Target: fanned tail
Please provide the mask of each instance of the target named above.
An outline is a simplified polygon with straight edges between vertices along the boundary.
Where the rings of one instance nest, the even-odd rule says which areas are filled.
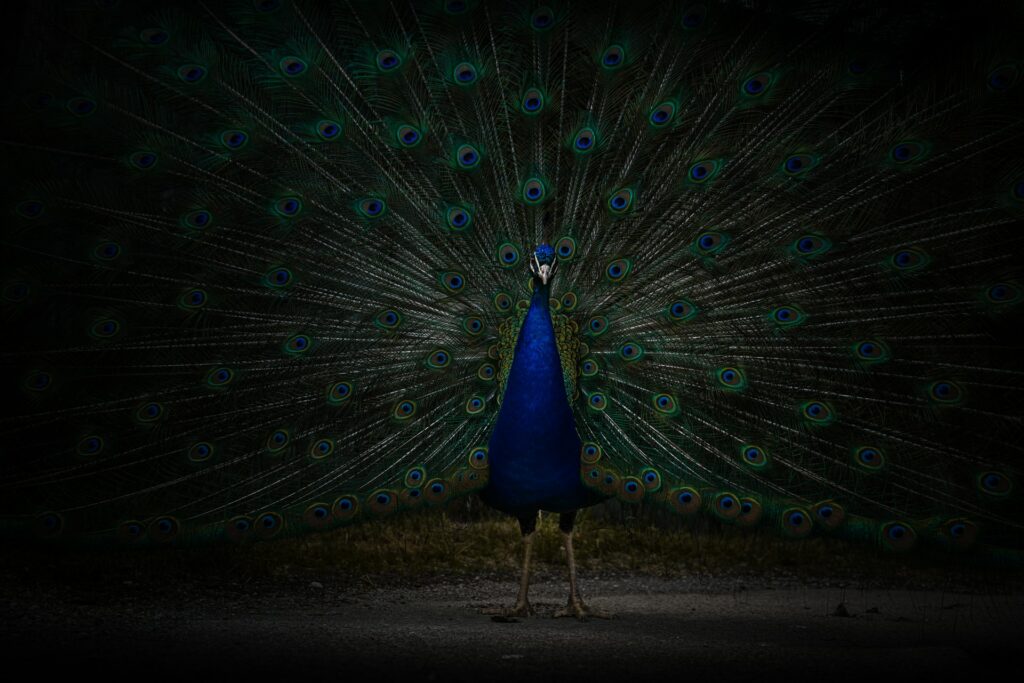
[[[633,3],[601,10],[576,5],[460,2],[322,5],[271,1],[160,7],[82,3],[26,9],[33,35],[18,64],[3,152],[18,175],[7,183],[9,269],[3,282],[4,317],[13,333],[5,359],[7,385],[19,400],[4,422],[2,524],[11,535],[137,544],[272,537],[440,503],[487,484],[487,442],[501,401],[503,358],[531,292],[525,261],[537,243],[550,242],[560,263],[551,302],[580,437],[583,481],[626,501],[657,500],[686,515],[704,511],[740,525],[865,539],[898,550],[929,543],[952,549],[1020,548],[1020,261],[1024,190],[1021,54],[1013,39],[1019,15],[993,27],[966,14],[954,42],[942,20],[911,36],[897,12],[835,12],[812,2],[787,13],[698,4]]]

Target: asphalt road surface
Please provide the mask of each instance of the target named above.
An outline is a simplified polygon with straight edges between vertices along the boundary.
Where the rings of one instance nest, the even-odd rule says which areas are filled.
[[[281,680],[438,681],[544,681],[633,679],[704,680],[766,680],[778,673],[796,680],[863,680],[866,676],[936,677],[1004,672],[1021,660],[1020,620],[1024,613],[1024,594],[1006,589],[964,591],[799,584],[795,581],[755,578],[660,579],[630,574],[581,579],[584,596],[595,607],[615,613],[612,620],[554,619],[553,612],[566,601],[562,576],[543,572],[532,585],[531,599],[539,615],[517,620],[498,621],[480,611],[510,603],[515,591],[514,577],[441,577],[381,583],[379,576],[339,582],[325,575],[230,581],[181,577],[150,582],[114,578],[82,584],[7,578],[2,591],[2,648],[7,668],[29,665],[35,678],[49,679],[49,674],[104,674],[104,679],[273,675]]]

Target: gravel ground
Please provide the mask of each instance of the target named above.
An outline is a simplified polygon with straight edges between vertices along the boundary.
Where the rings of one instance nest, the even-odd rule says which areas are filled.
[[[297,571],[276,579],[174,576],[147,581],[114,576],[62,580],[18,571],[1,576],[3,656],[9,667],[29,663],[38,677],[58,672],[80,676],[96,673],[115,679],[130,676],[287,675],[289,679],[320,676],[437,681],[480,680],[560,681],[665,676],[679,681],[713,674],[716,681],[783,673],[797,679],[861,679],[869,675],[944,676],[964,672],[996,672],[1018,656],[1016,627],[1024,613],[1024,594],[1011,587],[949,589],[812,584],[785,577],[699,577],[673,580],[626,574],[581,577],[583,594],[595,607],[615,613],[612,620],[553,619],[552,612],[564,602],[566,588],[561,574],[541,571],[530,590],[537,617],[501,622],[481,613],[481,609],[510,603],[516,588],[512,576],[348,577]]]

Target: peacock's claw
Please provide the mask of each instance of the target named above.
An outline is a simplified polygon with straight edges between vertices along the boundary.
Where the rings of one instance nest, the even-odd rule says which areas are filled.
[[[511,607],[484,608],[479,611],[483,614],[506,619],[516,617],[527,617],[536,615],[536,611],[528,601],[522,601]]]
[[[589,607],[578,597],[570,598],[565,607],[555,610],[554,618],[575,617],[581,621],[587,621],[591,618],[606,619],[613,619],[613,614],[608,612]]]
[[[536,615],[536,611],[528,601],[524,601],[515,605],[514,607],[506,611],[508,612],[507,616],[521,617],[534,616]]]

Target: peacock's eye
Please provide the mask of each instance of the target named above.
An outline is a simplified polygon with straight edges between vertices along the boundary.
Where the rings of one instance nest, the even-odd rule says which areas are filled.
[[[441,280],[444,287],[451,292],[459,292],[465,287],[465,278],[460,272],[454,271],[449,271],[441,274]]]
[[[547,190],[545,183],[540,179],[535,177],[529,179],[524,183],[522,191],[522,198],[528,204],[534,205],[542,202],[545,198]]]
[[[628,259],[616,259],[608,264],[605,271],[606,277],[610,282],[617,283],[623,282],[632,270],[632,262]]]
[[[209,227],[213,222],[213,215],[208,210],[200,209],[185,214],[182,218],[182,222],[188,227],[193,229],[200,230]]]
[[[455,154],[455,158],[458,168],[465,170],[470,170],[479,166],[481,158],[480,152],[473,145],[467,144],[463,144],[456,149]]]
[[[625,60],[625,49],[620,45],[616,44],[608,47],[602,54],[601,59],[601,63],[604,68],[611,70],[621,67]]]
[[[748,465],[755,468],[762,468],[767,464],[768,460],[766,453],[762,448],[756,445],[748,445],[741,447],[741,454],[744,462]]]
[[[620,215],[627,213],[632,207],[634,200],[634,191],[628,187],[618,190],[609,197],[607,204],[608,208],[613,214]]]
[[[963,395],[963,391],[957,383],[946,380],[941,380],[932,383],[929,387],[929,394],[931,399],[936,402],[950,404],[959,402]]]
[[[248,134],[241,130],[233,129],[222,132],[220,138],[222,144],[229,149],[236,150],[244,146],[248,141]]]
[[[156,165],[158,158],[157,154],[151,151],[137,151],[130,156],[129,159],[130,163],[136,168],[142,170],[147,170],[154,167]]]
[[[818,161],[815,157],[808,154],[795,154],[786,158],[783,164],[783,169],[786,174],[790,176],[798,176],[805,173],[817,165]]]
[[[531,16],[531,26],[538,31],[544,31],[550,28],[554,23],[554,14],[551,8],[547,6],[541,6],[535,10]]]
[[[483,397],[478,395],[473,395],[466,401],[465,408],[466,412],[471,415],[479,414],[485,407],[486,403]]]
[[[385,72],[392,71],[401,65],[401,58],[395,50],[386,49],[378,52],[376,59],[378,69]]]
[[[164,417],[166,411],[162,403],[156,402],[151,402],[141,405],[136,411],[136,419],[143,423],[152,423],[157,421]]]
[[[513,303],[511,298],[506,292],[498,292],[494,297],[493,302],[496,309],[500,312],[504,313],[510,311]]]
[[[799,237],[791,244],[790,248],[792,253],[804,260],[809,260],[822,255],[829,251],[832,245],[829,240],[819,235],[813,234],[807,234]]]
[[[892,255],[889,260],[891,267],[898,271],[908,273],[918,271],[926,267],[930,263],[930,258],[927,253],[920,249],[915,247],[908,247],[910,248],[901,249]]]
[[[529,115],[533,115],[537,114],[543,109],[545,102],[545,98],[543,92],[537,88],[529,88],[523,95],[520,104],[520,108],[523,113]]]
[[[318,122],[316,127],[318,135],[325,140],[333,140],[337,138],[342,131],[342,127],[339,122],[331,120],[322,120]]]
[[[783,305],[773,309],[770,314],[771,319],[776,326],[782,329],[786,329],[798,326],[806,321],[807,315],[798,307],[794,305]]]
[[[266,284],[274,288],[282,288],[291,284],[293,280],[293,274],[288,268],[280,267],[271,270],[263,277]]]
[[[772,84],[773,78],[769,72],[762,72],[753,75],[745,80],[742,85],[742,89],[744,94],[750,97],[758,97],[764,94]]]
[[[417,127],[407,124],[397,127],[396,136],[397,140],[402,147],[411,148],[419,144],[422,138],[422,133]]]
[[[40,392],[45,391],[51,387],[53,377],[47,372],[40,370],[31,373],[25,380],[24,386],[31,391]]]
[[[159,28],[149,28],[141,31],[139,35],[140,41],[144,44],[150,46],[159,46],[167,43],[170,38],[170,34],[166,30]]]
[[[994,496],[1006,496],[1013,490],[1013,483],[1010,478],[1001,472],[993,471],[986,471],[978,475],[977,480],[977,484],[979,488],[983,493]]]
[[[335,445],[333,439],[325,438],[315,442],[311,448],[310,453],[314,458],[322,458],[328,456],[334,451]]]
[[[417,405],[415,401],[409,400],[404,400],[395,405],[393,412],[394,417],[400,420],[407,420],[413,416],[417,409]]]
[[[713,178],[720,171],[721,163],[717,160],[704,160],[692,164],[688,170],[688,178],[691,183],[702,184]]]
[[[697,313],[697,308],[690,302],[686,300],[678,300],[670,303],[667,310],[669,319],[675,322],[682,322],[693,318]]]
[[[119,333],[121,328],[120,324],[116,319],[108,318],[102,318],[93,322],[89,329],[89,335],[96,339],[102,339],[111,338],[115,336]]]
[[[808,401],[800,405],[800,411],[804,419],[813,424],[824,425],[834,422],[835,414],[831,406],[825,401]]]
[[[644,357],[645,351],[642,345],[634,341],[627,341],[619,347],[619,357],[628,362],[634,362],[639,360]]]
[[[898,521],[894,521],[886,524],[882,527],[881,534],[883,544],[892,551],[905,551],[912,547],[916,541],[916,532],[910,525]]]
[[[353,390],[352,384],[345,381],[336,382],[328,386],[327,393],[327,397],[328,403],[335,406],[339,406],[351,397]]]
[[[515,245],[505,242],[498,246],[497,257],[498,261],[501,266],[507,268],[515,266],[520,261],[520,256],[518,248]]]
[[[115,260],[121,253],[121,246],[115,242],[103,242],[96,246],[93,251],[93,255],[97,258],[106,261]]]
[[[16,281],[4,285],[2,295],[5,300],[16,303],[24,301],[28,298],[31,292],[31,287],[28,282],[20,281]]]
[[[671,415],[676,413],[678,405],[674,396],[665,393],[655,394],[652,399],[653,407],[659,412],[667,415]]]
[[[376,218],[382,216],[385,210],[386,205],[383,199],[372,197],[361,200],[358,205],[359,212],[366,218]]]
[[[307,70],[307,65],[305,61],[297,57],[289,56],[281,59],[279,63],[279,67],[282,73],[286,76],[292,77],[300,75]]]
[[[594,336],[598,336],[604,333],[608,328],[608,321],[606,317],[602,316],[594,316],[586,323],[586,329],[588,333]]]
[[[217,367],[208,372],[206,380],[208,386],[213,387],[223,387],[229,385],[234,378],[234,372],[231,368],[225,367]]]
[[[461,85],[468,85],[474,83],[478,77],[478,73],[476,67],[467,62],[462,62],[453,69],[453,74],[455,81]]]
[[[586,127],[578,131],[574,139],[574,147],[577,152],[588,152],[594,147],[596,140],[596,133],[592,128]]]
[[[1020,287],[1014,283],[1010,282],[998,282],[985,289],[984,296],[989,303],[1002,306],[1019,302],[1022,294]]]
[[[670,100],[659,104],[654,107],[649,114],[649,121],[651,125],[659,128],[665,126],[675,118],[677,109],[676,104]]]
[[[723,388],[729,390],[743,390],[746,386],[746,380],[743,373],[739,368],[728,366],[717,369],[715,376],[719,385]]]
[[[575,255],[577,246],[575,240],[571,237],[567,236],[560,239],[555,245],[555,253],[560,260],[570,260]]]
[[[447,367],[450,365],[452,358],[450,353],[447,349],[439,348],[434,350],[427,356],[426,361],[427,366],[432,369],[442,369]]]
[[[717,231],[708,231],[699,234],[695,240],[693,249],[699,256],[713,256],[721,252],[729,242],[729,236],[725,233]]]
[[[916,141],[905,141],[894,146],[890,151],[890,157],[896,164],[904,164],[919,159],[924,156],[927,149],[924,143]]]
[[[311,348],[313,343],[310,337],[304,334],[296,334],[287,339],[284,345],[285,352],[294,355],[303,354]]]
[[[276,201],[274,207],[274,212],[278,215],[286,218],[295,216],[299,214],[303,206],[301,200],[296,197],[285,197]]]
[[[41,201],[32,199],[19,202],[16,207],[16,212],[21,216],[28,219],[35,219],[42,215],[45,209],[45,205]]]
[[[1020,68],[1015,64],[1005,64],[996,68],[990,72],[987,78],[987,84],[992,90],[999,91],[1005,91],[1014,87],[1017,83],[1020,77]]]

